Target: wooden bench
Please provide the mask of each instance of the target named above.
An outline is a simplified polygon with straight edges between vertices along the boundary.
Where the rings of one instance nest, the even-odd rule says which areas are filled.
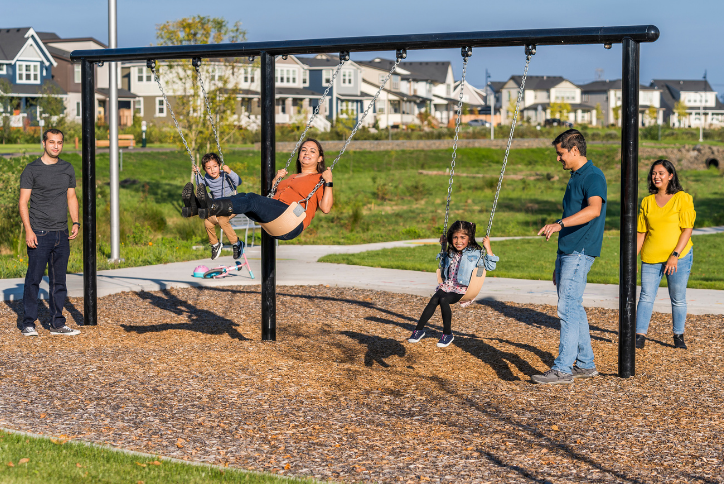
[[[130,134],[119,134],[118,137],[118,146],[122,147],[135,148],[135,140],[134,135]],[[96,140],[96,147],[110,147],[110,138],[105,140]]]

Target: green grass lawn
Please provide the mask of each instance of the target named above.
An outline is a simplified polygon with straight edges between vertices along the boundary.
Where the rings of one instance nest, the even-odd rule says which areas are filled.
[[[551,280],[556,254],[557,241],[554,237],[548,242],[542,237],[538,239],[516,239],[491,243],[494,253],[501,258],[495,271],[489,273],[489,277],[500,277],[535,280]],[[355,254],[332,254],[319,259],[323,262],[434,272],[437,268],[436,256],[439,251],[439,245],[421,245],[364,252]],[[693,236],[694,250],[694,262],[688,288],[724,289],[724,260],[721,256],[721,247],[724,247],[724,234]],[[607,235],[604,239],[602,254],[593,265],[588,277],[588,282],[594,283],[617,284],[619,279],[619,236]],[[667,279],[663,278],[663,286]]]
[[[47,484],[105,483],[139,483],[149,484],[184,483],[228,483],[271,484],[313,482],[309,480],[294,479],[247,472],[230,468],[224,469],[192,465],[129,454],[70,441],[42,438],[36,438],[0,431],[0,481],[4,484],[37,483]]]
[[[354,244],[439,236],[443,224],[448,175],[420,175],[419,170],[444,172],[450,165],[451,150],[347,152],[335,170],[335,206],[329,215],[318,213],[310,227],[298,238],[285,244]],[[190,160],[184,152],[146,152],[137,149],[124,151],[120,193],[122,258],[127,259],[123,267],[206,258],[190,246],[209,243],[199,218],[183,219],[180,215],[180,190],[190,178]],[[555,160],[555,153],[550,148],[512,149],[493,227],[493,236],[534,235],[542,224],[558,219],[568,175]],[[450,220],[465,219],[483,226],[487,224],[504,150],[485,148],[459,149],[456,173],[486,175],[482,177],[456,177],[453,188]],[[715,170],[703,171],[682,171],[681,176],[685,189],[694,196],[698,227],[724,224],[724,198],[720,196],[723,175]],[[99,269],[109,268],[105,263],[110,254],[109,160],[107,152],[96,155],[97,199],[97,238]],[[620,171],[616,145],[591,145],[588,156],[607,174],[609,193],[606,230],[614,234],[619,226],[620,198]],[[19,221],[0,220],[0,277],[23,277],[26,263],[25,244]],[[240,190],[260,192],[260,152],[228,147],[224,159],[243,179]],[[72,244],[70,271],[82,271],[80,238]],[[75,167],[79,184],[81,178],[81,156],[75,152],[63,156]],[[639,198],[645,196],[647,165],[641,165]],[[277,166],[281,169],[289,153],[277,153]],[[10,162],[0,158],[0,169]],[[327,153],[328,161],[337,153]],[[82,188],[77,188],[82,203]]]

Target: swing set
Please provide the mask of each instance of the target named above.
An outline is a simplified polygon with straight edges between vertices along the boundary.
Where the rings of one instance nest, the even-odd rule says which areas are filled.
[[[351,52],[396,51],[397,59],[385,83],[408,50],[463,48],[464,67],[473,48],[486,47],[524,47],[526,51],[526,74],[530,56],[542,46],[579,45],[601,45],[608,49],[614,44],[622,44],[621,227],[619,302],[619,377],[629,377],[635,375],[636,245],[636,239],[640,44],[656,41],[660,35],[658,28],[652,25],[566,28],[398,35],[197,45],[159,46],[97,50],[76,50],[71,55],[71,61],[81,63],[83,204],[84,324],[97,325],[96,194],[95,171],[95,63],[142,60],[154,65],[157,60],[219,58],[230,57],[260,57],[261,63],[261,191],[263,195],[273,195],[275,172],[275,56],[339,52],[340,62],[336,74]],[[276,340],[276,247],[272,236],[279,228],[267,226],[262,234],[261,328],[262,340]],[[525,82],[520,87],[514,118],[487,230],[490,234]],[[304,205],[321,185],[321,180],[311,194],[271,224],[279,222],[279,227],[304,220]],[[459,116],[456,125],[445,219],[446,231],[452,190],[459,124]],[[469,291],[479,291],[485,271],[477,270]],[[330,168],[336,165],[362,122],[358,123]],[[220,145],[207,97],[205,102],[221,158]],[[302,135],[288,161],[287,168],[303,139]],[[194,157],[183,140],[194,166]],[[372,104],[365,111],[365,117]]]

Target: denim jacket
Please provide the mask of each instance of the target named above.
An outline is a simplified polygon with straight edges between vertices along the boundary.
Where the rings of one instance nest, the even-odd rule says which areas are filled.
[[[457,272],[457,283],[461,285],[468,286],[470,282],[473,272],[476,267],[483,267],[488,271],[492,271],[496,269],[496,264],[499,260],[499,256],[485,254],[481,258],[481,251],[476,249],[467,248],[462,251],[462,255]],[[450,263],[450,256],[446,252],[443,256],[442,273],[443,280],[447,280]]]

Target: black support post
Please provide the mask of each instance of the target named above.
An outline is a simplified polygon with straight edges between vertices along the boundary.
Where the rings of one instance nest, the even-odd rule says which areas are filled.
[[[622,42],[622,98],[621,189],[620,248],[619,317],[619,376],[625,378],[635,376],[635,347],[637,254],[636,249],[637,243],[636,222],[638,194],[638,146],[639,124],[639,81],[640,43],[629,38],[624,38]]]
[[[81,65],[81,78],[82,136],[82,167],[83,233],[83,274],[84,296],[84,325],[97,325],[97,283],[96,238],[96,197],[95,156],[95,66],[93,62],[83,59]]]
[[[270,192],[275,174],[275,56],[267,52],[261,52],[260,56],[261,64],[261,194],[266,195]],[[276,341],[276,251],[275,240],[262,229],[261,254],[261,271],[262,275],[261,296],[262,341]]]

